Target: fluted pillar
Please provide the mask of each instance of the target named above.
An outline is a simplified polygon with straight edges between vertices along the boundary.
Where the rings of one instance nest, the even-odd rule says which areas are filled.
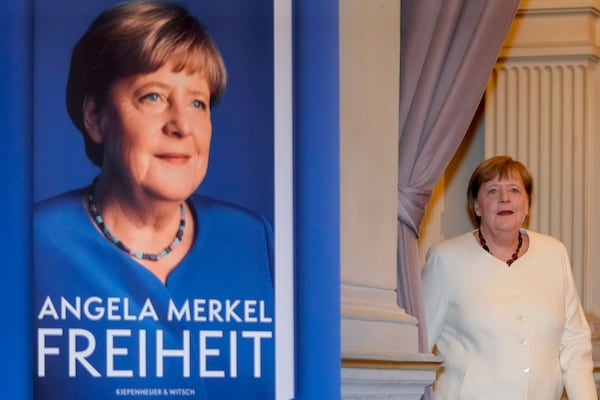
[[[488,85],[485,101],[485,157],[500,154],[508,154],[528,165],[535,178],[533,202],[528,225],[530,229],[555,236],[564,242],[570,254],[577,287],[585,308],[591,314],[600,315],[600,215],[600,137],[599,111],[600,107],[600,2],[591,0],[563,1],[526,0],[522,3]]]

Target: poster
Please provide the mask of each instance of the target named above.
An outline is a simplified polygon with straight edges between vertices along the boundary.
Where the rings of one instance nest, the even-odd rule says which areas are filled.
[[[53,375],[62,388],[64,398],[75,398],[85,392],[100,398],[149,397],[170,398],[179,397],[202,398],[199,388],[187,383],[197,377],[217,382],[204,389],[208,399],[238,382],[261,379],[275,369],[275,357],[264,361],[261,355],[267,343],[290,343],[289,334],[276,341],[276,310],[267,311],[261,301],[251,298],[220,298],[202,295],[191,295],[177,303],[166,300],[163,308],[142,290],[134,308],[128,296],[100,296],[83,292],[43,294],[35,299],[32,309],[34,346],[34,380],[42,381]],[[285,209],[276,220],[277,182],[275,127],[278,123],[276,107],[275,17],[276,9],[271,1],[250,2],[229,0],[224,2],[187,2],[188,8],[204,22],[221,51],[228,71],[228,83],[224,97],[212,112],[213,133],[208,173],[198,191],[203,194],[237,204],[263,216],[275,229],[275,259],[280,242],[278,225],[292,210]],[[86,158],[80,134],[70,121],[65,109],[64,92],[71,49],[94,17],[113,2],[46,1],[34,5],[33,70],[33,201],[37,202],[89,184],[99,172]],[[152,323],[163,319],[199,322],[229,320],[266,327],[257,329],[181,329],[174,332],[152,328]],[[146,377],[160,378],[175,370],[182,378],[182,385],[147,385]],[[276,354],[282,366],[293,363],[293,356]],[[211,367],[208,361],[226,357],[225,367]],[[135,276],[118,284],[133,287],[140,281]],[[81,377],[83,388],[69,383]],[[52,360],[65,357],[67,361],[53,365]],[[198,355],[203,362],[192,362],[192,354]],[[252,361],[245,367],[241,366],[242,359]],[[210,345],[211,341],[222,341],[224,345]],[[34,398],[45,398],[43,393],[35,393]],[[90,281],[103,278],[89,274]],[[100,333],[95,332],[94,325],[101,325]],[[73,321],[85,321],[79,328]],[[253,372],[241,377],[241,370]],[[238,357],[239,352],[246,352],[249,356]],[[175,337],[173,343],[167,340],[168,335]],[[237,280],[230,277],[224,283]],[[67,275],[56,279],[70,279]],[[81,287],[86,287],[81,276]]]

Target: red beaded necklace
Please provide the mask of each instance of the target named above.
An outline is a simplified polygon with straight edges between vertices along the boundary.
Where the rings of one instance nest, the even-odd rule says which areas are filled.
[[[510,259],[506,261],[507,265],[510,267],[513,262],[518,259],[520,249],[521,249],[523,242],[521,231],[519,231],[518,238],[518,244],[515,251],[512,255]],[[492,254],[489,248],[486,243],[486,241],[483,236],[480,229],[479,228],[478,233],[480,244],[484,250],[491,254]]]

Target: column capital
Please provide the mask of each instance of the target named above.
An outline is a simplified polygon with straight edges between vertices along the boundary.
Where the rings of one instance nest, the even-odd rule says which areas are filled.
[[[531,59],[565,57],[589,58],[600,59],[600,0],[522,0],[504,45],[499,54],[499,59]]]

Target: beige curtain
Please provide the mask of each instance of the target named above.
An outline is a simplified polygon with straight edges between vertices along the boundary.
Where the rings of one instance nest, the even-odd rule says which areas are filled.
[[[423,315],[420,270],[422,261],[419,257],[417,240],[426,205],[429,201],[433,187],[454,155],[471,122],[485,90],[486,85],[500,49],[517,10],[518,0],[402,0],[401,11],[400,95],[399,124],[398,199],[397,292],[399,306],[420,320],[419,339],[421,351],[427,352]]]

